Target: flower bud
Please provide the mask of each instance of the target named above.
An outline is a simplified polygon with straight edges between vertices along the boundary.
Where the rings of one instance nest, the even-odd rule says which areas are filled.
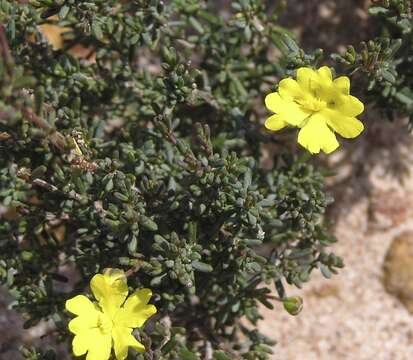
[[[286,311],[290,314],[294,316],[298,315],[301,311],[303,307],[303,301],[301,297],[297,296],[292,296],[294,297],[289,297],[284,300],[283,301],[283,305]]]

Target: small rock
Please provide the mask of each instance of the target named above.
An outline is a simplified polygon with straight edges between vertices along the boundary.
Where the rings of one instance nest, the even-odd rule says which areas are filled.
[[[402,189],[392,188],[390,189],[373,191],[371,196],[369,212],[372,222],[371,226],[384,230],[390,229],[400,225],[410,218],[412,212],[411,199]]]
[[[383,279],[384,285],[387,291],[399,299],[409,312],[413,313],[413,231],[405,232],[395,237],[386,255],[383,266],[384,275]]]

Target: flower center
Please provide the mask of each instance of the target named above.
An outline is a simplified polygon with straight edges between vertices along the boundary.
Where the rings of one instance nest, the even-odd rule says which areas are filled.
[[[106,315],[106,314],[103,313],[99,314],[98,325],[98,327],[102,334],[105,335],[110,334],[112,330],[113,324],[112,320]]]
[[[317,112],[327,107],[327,103],[325,101],[315,97],[310,97],[312,98],[303,99],[303,100],[299,102],[302,107],[312,112]]]

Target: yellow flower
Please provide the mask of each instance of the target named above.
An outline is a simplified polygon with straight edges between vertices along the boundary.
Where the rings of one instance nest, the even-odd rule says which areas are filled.
[[[363,131],[364,126],[356,117],[364,111],[364,104],[355,97],[350,95],[350,81],[348,77],[343,76],[333,80],[330,68],[324,66],[317,70],[305,67],[298,69],[297,74],[297,80],[290,78],[284,79],[280,82],[278,92],[271,93],[265,97],[266,107],[275,114],[268,118],[265,123],[266,128],[273,131],[279,130],[289,125],[301,128],[298,135],[298,143],[312,153],[319,153],[321,149],[326,153],[331,153],[339,146],[334,131],[346,138],[355,138]]]
[[[93,277],[90,283],[91,289],[97,302],[91,302],[85,295],[79,295],[66,301],[66,309],[78,316],[69,322],[69,329],[75,336],[72,343],[73,351],[76,356],[87,354],[86,360],[107,360],[110,356],[113,343],[116,360],[124,360],[127,356],[129,346],[140,352],[145,351],[144,345],[137,341],[132,334],[133,329],[141,327],[149,317],[156,313],[156,307],[148,304],[152,294],[150,289],[140,289],[127,298],[128,292],[126,277],[123,271],[118,269],[107,269],[104,274],[98,274]]]

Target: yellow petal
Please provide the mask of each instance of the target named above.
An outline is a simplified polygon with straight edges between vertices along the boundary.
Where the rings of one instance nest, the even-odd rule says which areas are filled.
[[[317,72],[321,78],[322,77],[325,80],[329,80],[330,83],[332,80],[332,73],[330,68],[326,66],[323,66],[317,70]]]
[[[97,328],[93,328],[93,329],[84,330],[75,336],[72,342],[72,349],[75,356],[80,356],[85,354],[89,349],[89,348],[94,341],[94,339],[98,336],[100,336],[100,332]]]
[[[266,120],[265,125],[266,128],[273,131],[277,131],[287,126],[289,124],[283,120],[282,119],[279,114],[274,114],[276,115],[273,115]]]
[[[112,318],[125,300],[128,294],[128,289],[125,275],[122,270],[114,269],[109,269],[103,274],[98,274],[93,277],[90,283],[92,291],[99,304],[105,313]]]
[[[131,333],[132,329],[124,327],[116,326],[112,329],[112,334],[114,345],[115,354],[117,360],[123,360],[127,358],[128,352],[128,348],[131,347],[137,351],[141,353],[145,351],[144,345],[137,341],[135,337]]]
[[[345,76],[342,76],[334,80],[334,84],[339,90],[342,94],[349,95],[350,93],[350,80],[349,78]]]
[[[297,70],[297,81],[299,85],[304,89],[302,90],[307,90],[307,91],[313,88],[315,83],[319,81],[318,80],[319,76],[318,76],[317,72],[310,68],[306,67],[302,67]]]
[[[87,354],[86,360],[108,360],[110,357],[112,345],[112,339],[111,334],[104,335],[99,332],[95,332],[93,338],[91,335],[88,339],[89,343],[89,350]]]
[[[81,356],[85,354],[88,350],[89,343],[85,341],[85,338],[78,335],[76,335],[73,340],[72,343],[72,349],[75,356]]]
[[[283,100],[278,92],[274,92],[269,94],[265,97],[265,104],[268,110],[269,110],[275,113],[278,113],[281,107],[283,106],[284,100]]]
[[[125,310],[132,310],[137,307],[142,306],[147,304],[152,296],[152,292],[149,288],[145,288],[137,291],[132,294],[126,301],[124,305]]]
[[[364,111],[364,106],[362,102],[354,96],[349,95],[347,96],[341,96],[338,101],[336,106],[335,109],[340,112],[344,115],[352,117],[358,116],[360,114]]]
[[[92,311],[96,311],[95,307],[93,304],[86,296],[82,295],[78,295],[66,301],[65,306],[68,311],[76,315],[80,315]]]
[[[336,150],[339,145],[336,138],[334,134],[328,127],[325,121],[322,117],[318,115],[314,115],[309,119],[307,124],[300,130],[298,137],[298,143],[308,150],[311,154],[319,153],[321,149],[328,154]]]
[[[126,276],[123,270],[122,269],[118,269],[107,268],[104,272],[104,276],[110,284],[117,282],[115,281],[121,281],[125,283],[127,282]]]
[[[278,91],[282,99],[286,100],[290,100],[290,101],[294,99],[303,97],[303,91],[297,81],[291,78],[287,78],[280,81]]]
[[[302,110],[300,106],[296,103],[292,101],[285,100],[281,97],[279,93],[275,92],[270,94],[266,96],[265,101],[267,108],[277,114],[280,114],[283,120],[289,124],[295,126],[300,126],[303,122],[310,114],[309,112]]]
[[[91,312],[83,314],[73,319],[69,322],[68,327],[71,332],[75,334],[77,334],[85,330],[97,327],[99,322],[99,312],[97,311],[91,311]]]
[[[340,113],[341,112],[329,110],[324,110],[321,115],[325,118],[328,125],[336,132],[345,138],[354,138],[358,136],[364,129],[363,123],[354,117],[345,116]]]
[[[132,328],[140,327],[144,324],[146,320],[157,312],[156,306],[152,305],[148,305],[148,301],[151,299],[152,293],[150,289],[142,289],[129,296],[124,305],[118,312],[114,320],[115,325],[119,325]]]

